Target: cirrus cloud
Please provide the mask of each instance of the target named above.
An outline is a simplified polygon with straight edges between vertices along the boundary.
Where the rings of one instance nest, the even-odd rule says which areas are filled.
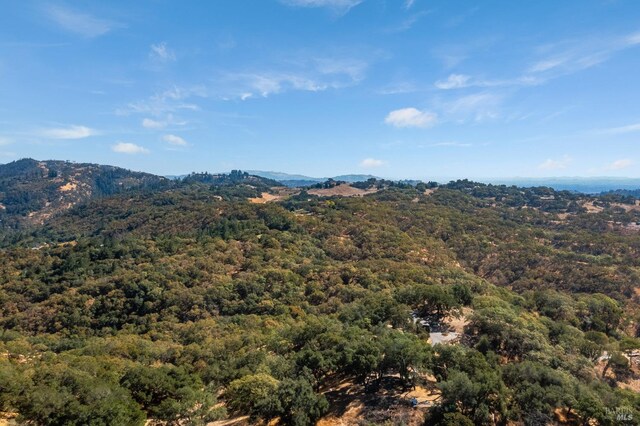
[[[426,128],[434,125],[437,121],[437,114],[427,111],[422,111],[412,107],[408,107],[392,111],[385,117],[385,123],[399,128],[410,127]]]
[[[452,74],[445,80],[439,80],[434,83],[435,87],[439,89],[445,90],[463,88],[467,87],[471,76],[459,74]]]
[[[84,37],[91,38],[103,35],[120,25],[111,21],[95,17],[85,13],[58,6],[51,6],[44,8],[45,15],[52,21],[61,28],[69,32],[75,33]]]
[[[283,4],[294,7],[321,8],[327,8],[337,14],[341,15],[346,14],[349,10],[363,2],[365,0],[280,0]]]
[[[633,123],[633,124],[605,129],[599,132],[599,133],[608,134],[623,134],[635,132],[639,132],[640,130],[640,123]]]
[[[162,42],[157,44],[151,44],[150,49],[149,57],[154,60],[161,62],[166,62],[175,61],[176,57],[174,52],[168,48],[166,42]]]

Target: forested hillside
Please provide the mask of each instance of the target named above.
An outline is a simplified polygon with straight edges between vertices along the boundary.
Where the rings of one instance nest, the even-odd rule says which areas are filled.
[[[0,228],[21,228],[25,225],[43,222],[47,219],[75,205],[97,197],[107,196],[132,189],[159,188],[168,183],[166,179],[146,173],[134,172],[117,167],[59,161],[38,161],[31,159],[24,159],[0,166]]]
[[[245,423],[276,421],[280,424],[412,424],[455,425],[634,424],[640,418],[638,312],[640,280],[640,206],[631,194],[591,197],[543,188],[526,189],[461,181],[444,185],[371,180],[354,186],[352,196],[313,196],[314,188],[286,193],[272,181],[234,172],[229,175],[192,175],[179,181],[92,198],[17,231],[5,227],[0,262],[0,412],[12,421],[46,425],[143,425],[147,419],[153,424],[198,425],[232,418]],[[33,181],[28,175],[1,176],[15,188]],[[254,201],[273,193],[272,202]]]

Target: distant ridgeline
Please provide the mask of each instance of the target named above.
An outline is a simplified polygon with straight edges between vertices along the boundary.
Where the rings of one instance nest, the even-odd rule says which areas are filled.
[[[325,178],[318,178],[301,175],[297,175],[278,172],[258,171],[253,170],[247,172],[251,174],[274,180],[286,186],[293,187],[305,187],[310,186],[330,180],[349,183],[362,182],[372,179],[378,179],[372,175],[358,175],[360,174],[342,175]]]
[[[588,194],[596,194],[604,192],[619,190],[640,190],[640,179],[626,178],[605,178],[532,178],[490,179],[482,181],[489,184],[525,187],[548,187],[560,191],[570,191]],[[277,181],[284,185],[292,187],[303,187],[310,186],[330,180],[350,183],[363,182],[372,179],[381,179],[375,176],[354,174],[350,175],[343,175],[326,178],[320,178],[276,172],[254,171],[249,171],[250,174],[263,177]],[[419,180],[401,180],[402,182],[416,184],[420,182]]]
[[[30,158],[0,165],[0,229],[20,228],[30,224],[42,224],[49,218],[77,205],[81,205],[94,199],[126,192],[159,190],[197,184],[210,186],[213,194],[224,198],[243,199],[258,198],[280,186],[303,189],[328,188],[343,183],[362,190],[412,187],[421,190],[438,187],[436,182],[425,183],[415,180],[390,181],[369,175],[345,175],[324,179],[282,173],[253,171],[249,172],[234,170],[227,174],[196,173],[168,178],[111,166],[75,163],[66,161],[37,161]],[[464,180],[453,181],[440,186],[464,191],[476,197],[493,197],[511,207],[530,207],[541,208],[546,211],[578,211],[581,207],[575,202],[582,197],[575,192],[594,193],[603,192],[601,201],[615,202],[631,204],[640,196],[640,189],[633,184],[640,186],[640,180],[622,179],[596,180],[580,179],[538,180],[533,179],[520,181],[525,187],[485,184]],[[529,186],[535,183],[545,185]]]
[[[600,195],[618,195],[631,197],[640,198],[640,189],[629,190],[625,189],[620,189],[616,190],[613,190],[604,192]]]
[[[640,190],[640,179],[636,178],[608,178],[547,178],[531,179],[521,178],[491,180],[489,181],[495,184],[515,185],[521,187],[527,187],[544,186],[553,188],[560,191],[565,190],[589,194],[597,194],[605,192],[623,190]]]

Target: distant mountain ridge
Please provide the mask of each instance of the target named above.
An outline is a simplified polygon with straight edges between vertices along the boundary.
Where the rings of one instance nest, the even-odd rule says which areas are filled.
[[[317,178],[304,175],[259,171],[233,171],[229,174],[193,173],[189,175],[164,177],[142,172],[132,171],[113,166],[53,160],[41,161],[30,159],[23,159],[6,164],[0,164],[0,228],[19,228],[23,225],[44,223],[49,217],[96,198],[108,196],[131,190],[150,190],[175,187],[186,184],[198,183],[216,187],[219,195],[224,197],[259,198],[261,194],[279,186],[302,187],[317,185],[330,179],[355,184],[378,178],[372,175],[355,174],[341,175],[328,178]],[[621,195],[637,195],[640,188],[640,179],[603,177],[605,178],[533,178],[483,179],[491,184],[524,187],[548,187],[558,190],[566,190],[588,194],[598,194],[615,192]],[[421,181],[394,181],[415,186]]]
[[[597,194],[605,192],[623,190],[636,190],[640,189],[640,178],[597,177],[590,178],[574,177],[542,178],[518,178],[494,179],[483,179],[484,182],[500,185],[514,185],[520,187],[534,187],[543,186],[550,187],[556,190],[566,190],[588,194]]]
[[[280,172],[253,170],[247,170],[248,173],[254,175],[277,181],[287,186],[306,186],[324,182],[330,179],[337,181],[343,181],[348,183],[363,182],[372,179],[380,179],[377,176],[364,174],[354,174],[340,175],[332,177],[325,177],[321,178],[295,174],[291,174]]]

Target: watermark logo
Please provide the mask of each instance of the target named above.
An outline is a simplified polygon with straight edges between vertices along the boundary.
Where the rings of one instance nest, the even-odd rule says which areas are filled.
[[[612,408],[605,408],[606,415],[612,420],[619,422],[632,422],[634,418],[633,413],[630,408],[622,407]]]

